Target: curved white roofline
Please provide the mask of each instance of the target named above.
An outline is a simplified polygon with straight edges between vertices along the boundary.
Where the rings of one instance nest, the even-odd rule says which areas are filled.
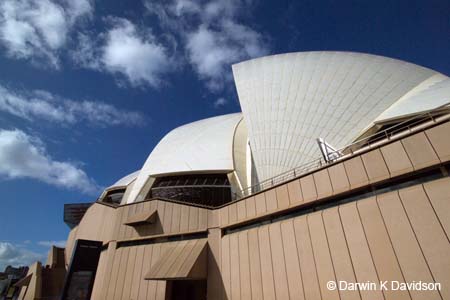
[[[114,188],[125,187],[129,185],[132,181],[136,179],[140,172],[140,170],[138,170],[134,172],[127,175],[123,177],[117,181],[112,185],[106,188],[106,190],[112,189]]]
[[[346,52],[313,51],[273,55],[250,60],[233,65],[233,72],[242,112],[200,120],[177,128],[168,133],[151,152],[141,170],[123,178],[110,187],[128,186],[124,200],[128,203],[142,200],[153,182],[152,177],[191,173],[236,172],[244,182],[263,181],[321,156],[316,140],[319,136],[337,148],[347,145],[366,132],[373,130],[376,123],[394,119],[434,108],[450,101],[450,78],[432,70],[403,61],[369,54]],[[240,120],[246,121],[241,130],[237,130]]]
[[[351,142],[364,130],[371,127],[377,118],[403,96],[423,82],[439,73],[429,69],[399,60],[368,54],[345,52],[316,51],[281,54],[254,59],[233,65],[234,78],[245,121],[247,125],[250,143],[258,179],[264,180],[300,165],[320,156],[315,139],[321,137],[332,145],[339,148]],[[394,114],[402,114],[407,107],[403,106]]]
[[[184,125],[169,132],[158,144],[153,150],[147,159],[142,169],[133,186],[127,201],[129,203],[136,201],[140,192],[150,176],[185,173],[190,172],[211,172],[215,171],[226,172],[234,171],[233,156],[233,138],[235,129],[242,117],[242,113],[236,113],[205,119]]]

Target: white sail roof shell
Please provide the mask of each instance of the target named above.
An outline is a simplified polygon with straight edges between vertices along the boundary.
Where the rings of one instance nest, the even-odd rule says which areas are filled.
[[[419,85],[397,101],[379,116],[377,117],[376,121],[381,122],[411,115],[418,112],[430,110],[448,103],[450,103],[450,78],[441,74],[438,74],[431,77]]]
[[[259,182],[298,166],[320,156],[315,138],[323,137],[330,144],[339,148],[351,142],[366,129],[384,112],[392,106],[391,115],[401,115],[407,107],[395,108],[393,104],[421,83],[440,73],[426,68],[402,61],[374,55],[346,52],[300,52],[262,57],[233,65],[233,73],[242,110],[248,130],[250,145]]]
[[[241,112],[205,119],[184,125],[175,129],[170,132],[161,140],[148,157],[137,178],[133,186],[127,201],[129,203],[134,202],[150,176],[191,172],[228,172],[234,170],[233,159],[233,138],[236,126],[242,118]]]
[[[132,181],[136,179],[139,174],[140,170],[138,170],[134,172],[127,175],[123,177],[117,181],[112,185],[105,189],[108,189],[106,190],[120,187],[125,187],[129,185]]]

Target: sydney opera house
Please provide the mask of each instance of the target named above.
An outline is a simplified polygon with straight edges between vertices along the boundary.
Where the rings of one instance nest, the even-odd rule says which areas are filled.
[[[71,228],[65,251],[53,247],[46,264],[35,263],[21,282],[20,299],[134,299],[324,299],[450,299],[450,78],[433,70],[403,61],[374,55],[346,52],[301,52],[262,57],[232,65],[234,80],[242,112],[201,120],[173,129],[152,150],[140,169],[123,177],[107,188],[94,203],[65,205],[64,220]],[[437,289],[343,289],[330,287],[329,282],[358,282],[441,283]]]

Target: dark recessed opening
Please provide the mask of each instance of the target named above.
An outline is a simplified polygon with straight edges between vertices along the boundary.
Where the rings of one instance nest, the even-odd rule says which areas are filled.
[[[169,176],[156,178],[155,182],[152,187],[149,194],[149,198],[158,198],[167,199],[209,206],[219,206],[231,201],[231,188],[230,183],[226,174],[195,174],[191,175]]]

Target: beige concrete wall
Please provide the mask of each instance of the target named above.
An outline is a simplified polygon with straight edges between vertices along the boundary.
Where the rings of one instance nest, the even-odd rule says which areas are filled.
[[[387,193],[302,216],[226,235],[221,238],[216,228],[209,236],[210,248],[208,291],[211,299],[388,299],[450,299],[450,256],[449,232],[450,228],[450,178],[445,178]],[[103,250],[99,263],[92,299],[164,299],[166,285],[164,281],[153,281],[143,280],[144,275],[172,243],[164,243],[116,248],[116,242],[111,242],[107,250]],[[368,291],[329,291],[325,284],[331,280],[344,280],[350,282],[358,282],[386,280],[440,282],[443,288],[440,292]],[[219,273],[214,268],[216,263]]]
[[[220,226],[225,227],[246,221],[255,217],[263,216],[295,207],[318,200],[383,181],[431,166],[450,161],[450,121],[430,129],[391,143],[317,171],[285,184],[244,199],[219,209]]]
[[[165,281],[147,281],[142,278],[171,243],[162,243],[116,248],[116,241],[158,235],[183,233],[209,229],[209,266],[208,293],[211,299],[450,299],[450,212],[450,177],[440,179],[298,217],[222,236],[218,227],[224,228],[325,198],[450,160],[450,143],[447,138],[450,126],[446,123],[358,156],[216,210],[210,210],[158,200],[148,201],[120,207],[116,209],[96,204],[88,212],[80,225],[71,232],[68,242],[68,249],[76,238],[89,238],[110,241],[100,258],[92,299],[164,299],[166,286]],[[325,287],[328,280],[342,280],[357,282],[386,280],[440,282],[443,286],[441,292],[398,292],[330,291]],[[123,224],[130,216],[157,208],[160,223],[142,227],[142,231]]]
[[[36,300],[41,298],[42,286],[42,266],[40,262],[37,262],[32,265],[29,268],[27,275],[32,275],[30,281],[28,285],[21,288],[21,291],[19,295],[19,299],[24,300]]]
[[[108,249],[102,252],[100,259],[95,282],[91,299],[96,300],[105,299],[103,300],[118,299],[128,300],[132,299],[136,300],[153,299],[165,299],[166,287],[166,281],[143,280],[145,275],[155,263],[163,252],[175,243],[164,243],[116,248],[113,241]]]
[[[167,234],[184,233],[192,231],[207,230],[208,226],[208,209],[164,201],[157,200],[153,200],[124,206],[117,208],[117,218],[114,226],[113,237],[114,240],[124,240],[160,234]],[[136,214],[152,210],[157,209],[158,217],[155,224],[151,224],[137,227],[133,227],[124,225],[127,219]]]
[[[420,185],[418,185],[287,220],[227,235],[221,239],[221,271],[224,290],[223,299],[397,299],[450,299],[450,246],[449,241],[450,177]],[[439,282],[443,285],[441,292],[397,291],[372,292],[344,291],[340,292],[327,290],[326,283],[330,281],[343,280],[350,282],[359,282],[384,280]]]

